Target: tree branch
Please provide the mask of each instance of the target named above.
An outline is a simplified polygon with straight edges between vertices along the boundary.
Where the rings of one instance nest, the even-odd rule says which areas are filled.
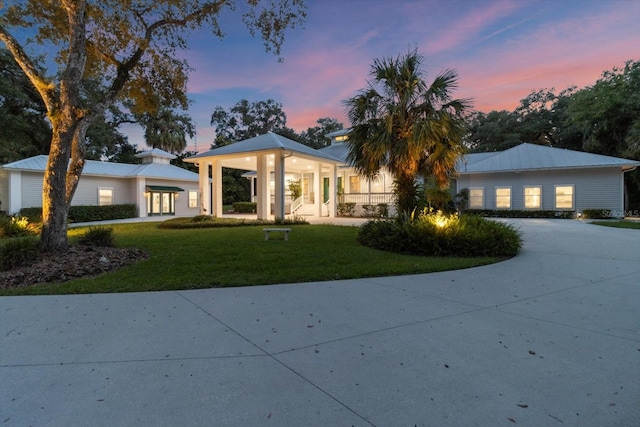
[[[55,93],[55,85],[41,75],[38,69],[28,56],[20,44],[4,27],[0,25],[0,39],[6,46],[11,53],[14,59],[23,71],[29,80],[38,92],[43,100],[47,111],[54,111],[57,107],[57,99]]]

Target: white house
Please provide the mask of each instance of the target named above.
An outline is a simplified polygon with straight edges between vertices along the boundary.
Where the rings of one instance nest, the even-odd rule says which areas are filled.
[[[266,218],[270,215],[281,216],[300,212],[315,216],[335,216],[338,203],[352,203],[356,206],[354,214],[361,215],[369,208],[382,204],[393,207],[393,177],[383,169],[374,180],[360,177],[348,161],[348,128],[325,135],[332,141],[327,147],[315,150],[271,132],[267,134],[202,153],[186,160],[199,165],[203,198],[203,209],[211,205],[213,215],[221,215],[221,168],[228,167],[250,171],[246,176],[252,179],[252,193],[258,206],[258,218]],[[468,154],[459,161],[452,191],[470,190],[469,209],[547,210],[580,212],[586,209],[607,209],[615,216],[624,216],[625,208],[624,174],[640,166],[640,162],[626,159],[524,143],[508,150],[497,152]],[[301,182],[303,193],[299,200],[291,200],[286,184],[293,180]],[[214,184],[214,191],[205,191],[205,179],[211,174]],[[204,200],[211,193],[212,200]]]
[[[135,204],[138,208],[138,217],[157,215],[193,216],[198,214],[200,209],[199,178],[197,174],[170,164],[170,160],[176,156],[159,149],[155,149],[135,155],[143,160],[141,164],[127,164],[87,160],[71,205],[92,205]],[[22,208],[42,206],[42,190],[44,173],[48,156],[40,155],[0,166],[0,195],[1,209],[10,214],[17,214]]]
[[[624,174],[633,170],[640,166],[640,162],[631,160],[589,153],[525,143],[500,152],[467,154],[458,164],[456,186],[458,192],[465,188],[469,190],[469,200],[468,204],[470,209],[542,210],[571,211],[578,213],[588,209],[602,209],[610,211],[612,216],[623,217],[625,212]]]

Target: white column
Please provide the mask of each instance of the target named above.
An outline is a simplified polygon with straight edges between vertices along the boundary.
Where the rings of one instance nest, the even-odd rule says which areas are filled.
[[[322,211],[323,201],[321,196],[322,194],[322,164],[319,162],[317,162],[313,177],[314,198],[315,216],[320,217],[322,216]]]
[[[329,195],[328,216],[332,218],[337,217],[337,169],[335,164],[331,164],[329,172]]]
[[[256,197],[257,205],[257,218],[267,220],[269,217],[270,208],[269,185],[268,155],[263,153],[257,154],[257,193]]]
[[[275,185],[274,189],[275,193],[275,202],[274,215],[276,219],[284,219],[285,215],[284,203],[285,195],[285,160],[284,153],[280,151],[275,153],[274,164],[274,175]]]
[[[210,163],[204,160],[199,163],[199,182],[200,204],[200,214],[207,215],[211,215],[210,208],[210,199],[209,176],[209,167]]]
[[[20,171],[10,171],[8,175],[8,203],[5,209],[8,215],[12,215],[17,213],[22,207],[22,179],[21,181],[22,176]]]
[[[135,196],[136,202],[138,209],[138,217],[144,218],[148,216],[148,212],[147,199],[145,195],[146,191],[146,178],[141,177],[137,177],[136,180]]]
[[[212,214],[217,217],[221,217],[223,212],[223,204],[222,181],[222,167],[221,163],[219,159],[214,159],[212,163],[212,183],[213,187],[212,196]]]

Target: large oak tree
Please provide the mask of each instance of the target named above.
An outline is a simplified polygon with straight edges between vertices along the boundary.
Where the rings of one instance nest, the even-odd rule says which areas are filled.
[[[51,146],[43,184],[43,224],[40,249],[48,251],[64,250],[67,246],[67,213],[85,162],[85,135],[90,124],[99,117],[117,100],[130,99],[136,113],[154,110],[163,105],[187,107],[186,87],[188,66],[185,60],[178,59],[177,52],[186,49],[188,32],[202,27],[210,29],[215,37],[224,37],[220,19],[224,13],[225,19],[235,16],[226,11],[238,11],[251,34],[260,34],[267,50],[279,55],[285,31],[301,23],[306,14],[303,0],[141,0],[134,2],[127,0],[70,0],[44,1],[38,0],[0,1],[0,38],[42,99],[52,128]],[[89,103],[81,95],[86,78],[97,78],[105,84],[101,96]],[[47,73],[36,66],[35,55],[45,51],[54,59],[57,68]]]

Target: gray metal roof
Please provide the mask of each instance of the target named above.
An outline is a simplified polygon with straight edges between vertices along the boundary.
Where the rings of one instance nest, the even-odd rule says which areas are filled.
[[[216,156],[226,156],[238,154],[244,154],[254,152],[279,150],[290,151],[296,154],[323,159],[323,160],[337,163],[341,161],[329,155],[272,132],[268,133],[221,147],[184,159],[186,161],[195,163],[198,159]]]
[[[173,165],[167,164],[150,163],[146,164],[129,164],[86,160],[82,175],[114,177],[125,178],[137,177],[154,178],[173,180],[179,180],[198,181],[199,177],[197,174],[182,168]],[[44,155],[40,155],[7,164],[1,167],[5,169],[26,171],[43,172],[45,171],[48,156]]]
[[[348,159],[347,159],[349,151],[347,145],[343,143],[334,143],[330,145],[317,150],[323,153],[327,154],[339,160],[344,163],[348,163]]]
[[[617,167],[624,169],[630,169],[640,166],[640,162],[631,160],[608,156],[571,150],[525,143],[504,151],[489,153],[476,153],[466,155],[459,164],[458,170],[459,174],[500,172],[532,170],[561,169],[584,168]]]

